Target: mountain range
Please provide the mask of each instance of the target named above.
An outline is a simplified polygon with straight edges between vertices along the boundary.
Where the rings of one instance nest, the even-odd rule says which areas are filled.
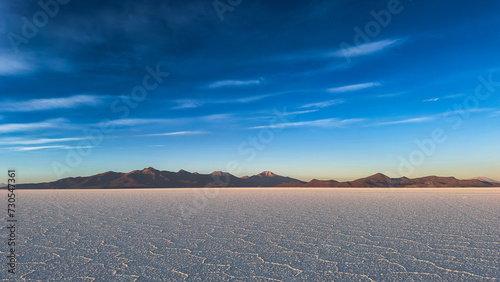
[[[472,179],[461,180],[454,177],[446,177],[430,176],[410,179],[406,177],[396,178],[391,178],[383,174],[379,173],[352,181],[341,182],[334,180],[320,180],[314,179],[308,182],[301,181],[293,178],[277,175],[269,171],[265,171],[259,174],[251,176],[237,177],[226,172],[217,171],[210,174],[193,173],[183,170],[176,172],[162,171],[149,167],[142,170],[136,170],[126,173],[115,172],[111,171],[86,177],[69,177],[52,182],[42,183],[18,184],[15,188],[22,189],[99,189],[122,188],[186,188],[209,187],[500,187],[500,183],[494,180],[483,177]]]

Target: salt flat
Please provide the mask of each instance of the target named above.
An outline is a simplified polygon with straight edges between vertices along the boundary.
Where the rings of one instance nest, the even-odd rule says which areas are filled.
[[[200,197],[204,191],[191,189],[91,190],[18,190],[18,248],[19,260],[17,280],[37,281],[184,281],[401,281],[498,281],[500,274],[500,188],[429,188],[421,189],[359,188],[234,188],[230,189],[209,190],[208,198]],[[5,281],[11,276],[4,270],[0,275]],[[7,249],[4,243],[0,249],[3,258]],[[7,234],[2,222],[2,241]]]

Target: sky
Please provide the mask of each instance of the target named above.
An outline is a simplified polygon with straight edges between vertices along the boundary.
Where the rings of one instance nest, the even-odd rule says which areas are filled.
[[[484,0],[480,5],[471,1],[295,1],[202,0],[184,1],[127,0],[123,1],[93,1],[43,0],[39,1],[0,1],[0,170],[17,169],[19,182],[44,182],[72,176],[86,176],[111,170],[125,172],[151,166],[161,170],[200,172],[227,171],[239,177],[267,171],[304,180],[319,179],[351,180],[380,172],[392,177],[449,176],[464,178],[484,176],[500,180],[500,55],[498,51],[500,43],[500,1]]]

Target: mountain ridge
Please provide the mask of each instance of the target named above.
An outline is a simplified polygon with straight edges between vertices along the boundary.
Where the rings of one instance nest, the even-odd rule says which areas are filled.
[[[321,180],[316,179],[306,182],[291,177],[278,175],[268,171],[264,171],[256,175],[240,177],[235,176],[227,172],[215,171],[209,174],[192,173],[182,169],[177,172],[162,171],[149,167],[141,170],[134,170],[127,173],[110,171],[85,177],[69,177],[50,182],[40,183],[18,184],[16,188],[25,189],[107,189],[130,188],[190,188],[213,187],[348,187],[360,187],[381,188],[398,187],[402,188],[427,187],[500,187],[500,183],[487,180],[483,177],[463,180],[452,177],[429,176],[410,179],[406,177],[396,178],[391,178],[381,173],[377,173],[373,175],[351,181]]]

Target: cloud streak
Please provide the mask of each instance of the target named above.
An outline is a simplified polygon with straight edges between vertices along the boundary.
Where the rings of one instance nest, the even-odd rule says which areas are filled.
[[[101,104],[104,100],[104,96],[88,95],[74,95],[74,96],[59,98],[31,99],[31,100],[16,102],[2,102],[3,105],[0,111],[13,112],[23,112],[40,111],[60,109],[67,109],[80,107],[85,106],[96,106]]]
[[[20,74],[25,73],[32,71],[32,66],[23,61],[14,59],[10,56],[0,55],[0,76],[7,76]]]
[[[400,124],[404,124],[421,123],[433,121],[439,118],[443,118],[447,116],[458,115],[462,115],[462,116],[466,114],[483,112],[492,111],[492,108],[471,108],[473,109],[461,110],[457,110],[444,112],[437,114],[406,119],[383,122],[376,123],[371,126],[393,125]]]
[[[76,149],[87,149],[96,147],[94,146],[75,146],[57,145],[53,145],[49,146],[45,146],[27,147],[15,147],[7,148],[7,149],[15,151],[33,151],[37,150],[54,149],[63,149],[67,150]]]
[[[402,41],[401,39],[387,39],[355,46],[345,47],[336,51],[330,54],[331,56],[340,57],[355,57],[367,55],[376,53],[384,50],[394,46]]]
[[[177,132],[171,132],[154,134],[140,135],[143,136],[180,136],[193,135],[197,135],[206,134],[209,132],[205,131],[179,131]]]
[[[110,125],[115,126],[132,126],[148,124],[167,123],[173,121],[170,119],[143,119],[137,118],[135,119],[119,119],[110,121]]]
[[[68,142],[84,140],[86,138],[80,137],[78,138],[58,138],[52,139],[48,138],[34,139],[10,138],[6,138],[0,139],[0,145],[35,145],[52,143],[63,142]]]
[[[236,99],[214,100],[206,100],[186,99],[182,99],[174,101],[179,105],[172,108],[173,109],[188,109],[201,107],[205,105],[212,104],[220,104],[243,103],[248,103],[264,99],[272,96],[279,95],[277,94],[268,94],[266,95],[262,95],[246,97]]]
[[[431,99],[426,99],[421,102],[434,102],[439,100],[441,98],[429,98]]]
[[[345,103],[346,102],[342,99],[337,99],[333,100],[330,100],[316,103],[312,103],[301,106],[300,108],[323,108],[328,107],[333,105]]]
[[[438,117],[436,116],[424,116],[426,117],[421,117],[408,119],[392,121],[388,122],[383,122],[375,124],[376,126],[387,125],[402,124],[415,123],[419,123],[432,121],[436,119]]]
[[[6,124],[0,125],[0,133],[9,133],[16,132],[31,131],[44,129],[55,128],[59,128],[65,124],[67,120],[63,118],[57,118],[59,119],[55,119],[47,120],[42,122],[30,123],[18,123]]]
[[[268,125],[251,127],[248,129],[265,129],[269,128],[298,127],[315,127],[334,128],[338,128],[346,126],[350,124],[357,123],[364,121],[364,119],[356,118],[350,119],[346,119],[330,118],[328,119],[323,119],[308,121],[293,122],[281,123],[272,125]]]
[[[207,88],[214,89],[225,87],[235,87],[250,86],[259,85],[263,83],[264,82],[262,78],[258,78],[260,79],[242,80],[227,80],[217,81],[212,83],[207,86],[209,87]]]
[[[349,85],[327,89],[326,91],[332,93],[340,93],[358,91],[363,89],[367,89],[379,86],[381,86],[381,83],[377,82],[371,82],[367,83],[364,83]]]

